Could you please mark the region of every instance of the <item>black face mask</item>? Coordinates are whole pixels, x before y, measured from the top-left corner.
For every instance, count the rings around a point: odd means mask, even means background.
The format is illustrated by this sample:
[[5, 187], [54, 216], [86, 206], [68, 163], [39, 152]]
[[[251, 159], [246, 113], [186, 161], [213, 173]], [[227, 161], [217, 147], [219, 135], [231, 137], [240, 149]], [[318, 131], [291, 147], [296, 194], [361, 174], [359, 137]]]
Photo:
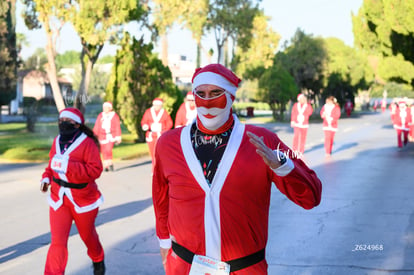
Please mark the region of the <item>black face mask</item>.
[[59, 131], [61, 136], [66, 137], [72, 137], [79, 129], [74, 127], [76, 126], [68, 121], [64, 121], [60, 123], [59, 124]]

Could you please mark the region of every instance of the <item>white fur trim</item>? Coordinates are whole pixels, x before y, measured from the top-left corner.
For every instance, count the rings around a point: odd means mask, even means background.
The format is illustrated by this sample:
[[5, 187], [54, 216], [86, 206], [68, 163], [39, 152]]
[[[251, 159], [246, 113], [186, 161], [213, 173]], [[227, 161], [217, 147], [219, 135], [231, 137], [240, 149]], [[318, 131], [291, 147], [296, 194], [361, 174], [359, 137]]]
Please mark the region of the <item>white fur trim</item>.
[[206, 256], [216, 259], [221, 259], [221, 238], [220, 215], [220, 194], [227, 176], [231, 168], [243, 138], [245, 130], [245, 125], [240, 122], [234, 114], [235, 125], [227, 146], [212, 182], [210, 189], [205, 178], [201, 167], [192, 147], [190, 131], [191, 129], [191, 125], [184, 127], [181, 133], [181, 144], [184, 156], [188, 166], [199, 185], [205, 191], [205, 207], [204, 218], [205, 234]]
[[289, 158], [287, 158], [287, 161], [282, 165], [275, 169], [272, 169], [277, 175], [283, 177], [289, 174], [294, 168], [295, 167], [293, 161]]
[[234, 96], [235, 96], [237, 89], [238, 88], [234, 85], [224, 77], [222, 75], [211, 72], [204, 72], [199, 74], [194, 78], [193, 83], [193, 92], [198, 86], [206, 84], [215, 85], [224, 89], [229, 92]]
[[59, 118], [69, 118], [80, 124], [82, 124], [82, 122], [81, 118], [77, 115], [69, 111], [62, 111], [59, 116]]
[[171, 239], [160, 239], [158, 238], [160, 246], [160, 248], [167, 249], [171, 248], [172, 244], [172, 243]]

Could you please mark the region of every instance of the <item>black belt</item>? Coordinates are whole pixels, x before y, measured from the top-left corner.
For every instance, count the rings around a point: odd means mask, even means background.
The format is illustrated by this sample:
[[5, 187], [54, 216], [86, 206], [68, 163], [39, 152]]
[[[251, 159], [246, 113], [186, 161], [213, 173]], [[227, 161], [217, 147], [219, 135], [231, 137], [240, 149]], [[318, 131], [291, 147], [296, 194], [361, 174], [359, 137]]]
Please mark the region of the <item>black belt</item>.
[[85, 188], [88, 184], [89, 183], [70, 183], [60, 179], [53, 177], [53, 181], [55, 182], [59, 185], [65, 187], [76, 189], [81, 189]]
[[[265, 249], [263, 249], [259, 251], [244, 257], [243, 257], [225, 262], [230, 265], [230, 272], [234, 272], [248, 267], [260, 262], [265, 259]], [[186, 248], [174, 242], [172, 242], [172, 249], [176, 255], [177, 255], [185, 261], [190, 264], [192, 264], [193, 258], [195, 254]]]

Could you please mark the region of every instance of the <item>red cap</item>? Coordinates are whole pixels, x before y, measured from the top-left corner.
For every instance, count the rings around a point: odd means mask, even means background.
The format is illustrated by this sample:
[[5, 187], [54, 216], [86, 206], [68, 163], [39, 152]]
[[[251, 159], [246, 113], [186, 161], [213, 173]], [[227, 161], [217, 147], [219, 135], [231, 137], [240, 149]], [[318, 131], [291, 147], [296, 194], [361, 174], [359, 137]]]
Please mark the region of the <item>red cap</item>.
[[155, 98], [152, 102], [153, 105], [162, 105], [163, 103], [163, 102], [162, 98]]
[[84, 117], [80, 110], [77, 109], [72, 107], [69, 107], [62, 110], [59, 115], [59, 118], [69, 118], [73, 120], [77, 123], [80, 124], [84, 124]]
[[193, 76], [192, 80], [193, 86], [193, 90], [199, 86], [204, 84], [208, 84], [215, 85], [224, 89], [229, 92], [234, 96], [241, 80], [230, 70], [224, 66], [220, 64], [210, 64], [202, 68], [197, 68]]

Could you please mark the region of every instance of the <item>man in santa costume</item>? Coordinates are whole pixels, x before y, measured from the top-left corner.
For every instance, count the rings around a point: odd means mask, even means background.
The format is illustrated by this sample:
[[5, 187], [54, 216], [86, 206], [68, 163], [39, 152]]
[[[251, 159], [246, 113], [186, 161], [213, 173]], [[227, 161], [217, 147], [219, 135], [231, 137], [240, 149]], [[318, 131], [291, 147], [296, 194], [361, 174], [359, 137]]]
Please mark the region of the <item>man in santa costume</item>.
[[338, 121], [341, 114], [341, 110], [337, 101], [335, 97], [330, 96], [326, 99], [325, 103], [320, 112], [321, 117], [323, 120], [323, 129], [325, 137], [325, 150], [326, 156], [331, 156], [332, 152], [333, 145], [335, 133], [337, 132], [338, 128]]
[[98, 138], [100, 144], [103, 161], [103, 164], [105, 171], [114, 171], [113, 162], [113, 156], [112, 152], [114, 144], [120, 144], [122, 140], [121, 133], [121, 129], [119, 116], [113, 111], [113, 107], [111, 102], [104, 102], [103, 105], [103, 112], [100, 113], [97, 118], [94, 126], [93, 131]]
[[381, 100], [381, 109], [383, 113], [384, 113], [387, 107], [387, 101], [385, 97]]
[[190, 125], [172, 130], [162, 135], [158, 142], [155, 154], [156, 162], [153, 175], [153, 200], [156, 219], [156, 233], [159, 239], [161, 256], [167, 275], [202, 274], [227, 274], [238, 275], [267, 274], [267, 263], [265, 259], [265, 251], [268, 235], [268, 217], [272, 183], [293, 202], [306, 209], [311, 209], [319, 204], [321, 197], [321, 183], [314, 171], [308, 168], [302, 160], [294, 156], [290, 157], [284, 153], [292, 151], [274, 133], [264, 128], [241, 123], [236, 116], [232, 114], [232, 107], [240, 80], [232, 71], [219, 64], [211, 64], [195, 71], [192, 81], [198, 118]]
[[41, 192], [47, 192], [50, 185], [50, 193], [48, 200], [50, 207], [49, 211], [51, 232], [51, 243], [48, 251], [44, 274], [53, 275], [64, 274], [68, 258], [67, 244], [72, 223], [75, 222], [79, 234], [87, 248], [87, 253], [93, 263], [94, 275], [105, 274], [104, 252], [95, 227], [95, 220], [97, 216], [99, 207], [103, 202], [103, 197], [99, 190], [95, 181], [101, 174], [103, 169], [99, 149], [99, 143], [92, 130], [84, 124], [84, 117], [78, 109], [72, 108], [66, 108], [59, 113], [59, 134], [54, 140], [49, 154], [50, 158], [49, 163], [42, 176], [41, 185]]
[[313, 109], [311, 105], [307, 103], [307, 97], [303, 94], [299, 94], [297, 97], [298, 102], [295, 103], [292, 109], [291, 116], [291, 125], [294, 129], [294, 133], [292, 149], [303, 154], [305, 150], [307, 132], [309, 125], [309, 117], [313, 114]]
[[408, 138], [409, 130], [411, 122], [411, 111], [409, 107], [407, 107], [407, 105], [406, 101], [402, 100], [400, 100], [396, 109], [395, 108], [395, 113], [393, 117], [393, 125], [395, 130], [396, 128], [397, 136], [397, 140], [398, 148], [400, 148], [400, 150], [403, 146], [406, 146], [408, 142]]
[[158, 140], [162, 134], [169, 130], [173, 127], [173, 122], [169, 114], [163, 107], [163, 100], [160, 98], [155, 98], [152, 103], [152, 107], [146, 110], [141, 121], [141, 126], [144, 131], [146, 131], [146, 141], [148, 145], [151, 158], [153, 165], [155, 160], [154, 155], [156, 145]]
[[185, 101], [182, 103], [177, 112], [175, 122], [175, 128], [177, 128], [185, 126], [193, 122], [197, 115], [194, 96], [192, 92], [193, 91], [189, 91], [186, 96]]
[[409, 140], [412, 142], [414, 142], [414, 102], [411, 102], [410, 110], [411, 116], [411, 121], [409, 133]]

